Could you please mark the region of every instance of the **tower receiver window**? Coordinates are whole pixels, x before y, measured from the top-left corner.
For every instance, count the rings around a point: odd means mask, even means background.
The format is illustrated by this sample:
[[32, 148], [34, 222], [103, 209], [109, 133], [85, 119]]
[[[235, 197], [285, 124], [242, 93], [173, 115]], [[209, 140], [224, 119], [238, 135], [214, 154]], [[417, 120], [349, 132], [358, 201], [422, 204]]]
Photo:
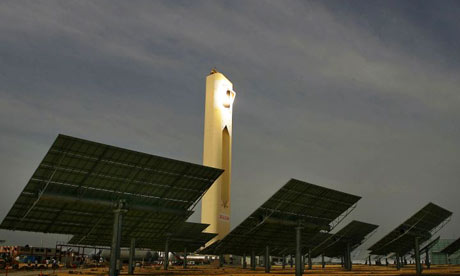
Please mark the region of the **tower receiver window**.
[[234, 98], [235, 94], [233, 91], [227, 90], [224, 98], [223, 105], [226, 108], [230, 108], [232, 103], [233, 103]]

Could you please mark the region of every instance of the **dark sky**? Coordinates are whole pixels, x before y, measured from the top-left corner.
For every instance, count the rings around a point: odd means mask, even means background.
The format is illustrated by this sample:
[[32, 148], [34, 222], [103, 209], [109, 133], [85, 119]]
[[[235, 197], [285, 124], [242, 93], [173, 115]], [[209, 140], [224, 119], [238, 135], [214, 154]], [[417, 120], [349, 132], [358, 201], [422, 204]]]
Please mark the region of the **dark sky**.
[[[132, 1], [12, 1], [0, 1], [0, 172], [1, 176], [0, 219], [5, 216], [57, 135], [61, 133], [172, 158], [201, 163], [204, 113], [205, 77], [214, 65], [232, 81], [237, 95], [234, 104], [232, 210], [231, 223], [235, 226], [292, 177], [364, 197], [349, 218], [381, 225], [377, 233], [365, 244], [366, 248], [430, 201], [454, 212], [451, 222], [440, 232], [444, 238], [456, 238], [460, 233], [459, 179], [460, 175], [460, 1]], [[0, 231], [0, 239], [6, 239], [8, 244], [52, 244], [63, 236]], [[191, 219], [199, 221], [200, 209]]]

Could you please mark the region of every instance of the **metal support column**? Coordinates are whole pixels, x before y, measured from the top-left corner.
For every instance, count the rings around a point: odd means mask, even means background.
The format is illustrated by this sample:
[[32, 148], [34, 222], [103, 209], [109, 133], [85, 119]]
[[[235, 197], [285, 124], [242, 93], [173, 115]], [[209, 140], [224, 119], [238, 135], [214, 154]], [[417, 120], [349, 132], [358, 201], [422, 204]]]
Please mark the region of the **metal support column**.
[[302, 254], [301, 259], [301, 267], [302, 275], [305, 271], [305, 255]]
[[246, 269], [247, 267], [246, 253], [244, 253], [242, 259], [243, 257], [242, 264], [243, 269]]
[[425, 252], [425, 261], [427, 269], [430, 269], [431, 264], [430, 261], [429, 253], [429, 249], [427, 248]]
[[187, 248], [184, 248], [183, 264], [183, 268], [186, 269], [187, 267], [187, 253], [188, 255], [187, 250]]
[[110, 263], [109, 276], [117, 276], [119, 273], [120, 268], [121, 270], [120, 255], [121, 234], [122, 228], [122, 221], [123, 213], [127, 212], [125, 211], [125, 201], [120, 200], [117, 205], [116, 209], [114, 211], [114, 220], [112, 237], [111, 252]]
[[325, 268], [325, 263], [324, 254], [321, 255], [322, 260], [321, 258], [322, 268]]
[[265, 267], [265, 271], [266, 273], [270, 273], [270, 261], [269, 246], [267, 245], [265, 249], [264, 263]]
[[290, 267], [293, 268], [294, 262], [294, 257], [291, 253], [290, 258]]
[[400, 270], [401, 266], [400, 262], [401, 262], [399, 254], [396, 254], [396, 266], [397, 270]]
[[64, 265], [67, 269], [68, 265], [68, 258], [69, 252], [68, 251], [68, 247], [66, 247], [65, 258], [64, 263], [66, 264]]
[[301, 233], [302, 227], [299, 226], [295, 228], [296, 232], [296, 243], [295, 262], [295, 275], [297, 276], [301, 276], [303, 270], [301, 266], [302, 266], [301, 254]]
[[219, 256], [219, 267], [223, 267], [224, 263], [224, 256], [225, 255], [221, 254]]
[[350, 271], [352, 270], [352, 266], [351, 251], [350, 244], [348, 241], [347, 246], [347, 265], [346, 269]]
[[168, 270], [169, 262], [169, 234], [166, 238], [165, 243], [164, 259], [164, 265], [163, 263], [164, 269], [164, 270]]
[[256, 259], [254, 250], [252, 250], [251, 253], [251, 262], [250, 260], [251, 268], [252, 270], [256, 270]]
[[129, 255], [128, 273], [129, 275], [133, 275], [134, 273], [135, 265], [134, 261], [135, 253], [135, 239], [133, 238], [131, 238], [130, 248]]
[[311, 249], [309, 249], [308, 256], [308, 269], [311, 270], [312, 270], [312, 264], [311, 253]]
[[286, 264], [286, 257], [283, 253], [282, 258], [282, 268], [284, 271]]
[[416, 271], [416, 275], [421, 275], [422, 271], [420, 260], [420, 256], [419, 241], [419, 237], [415, 237], [414, 242], [415, 242], [415, 246], [414, 251], [415, 249], [415, 259]]
[[373, 265], [371, 263], [371, 258], [370, 254], [368, 258], [369, 264], [369, 266]]

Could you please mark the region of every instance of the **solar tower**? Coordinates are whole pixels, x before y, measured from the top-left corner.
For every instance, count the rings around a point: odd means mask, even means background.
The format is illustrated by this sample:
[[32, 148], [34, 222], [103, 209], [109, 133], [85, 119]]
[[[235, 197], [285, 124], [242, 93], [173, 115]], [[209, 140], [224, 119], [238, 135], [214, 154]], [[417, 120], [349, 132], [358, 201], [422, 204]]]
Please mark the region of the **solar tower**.
[[202, 201], [201, 222], [210, 225], [205, 231], [218, 234], [208, 245], [219, 239], [221, 239], [230, 231], [230, 194], [231, 172], [232, 123], [232, 110], [235, 93], [233, 90], [233, 84], [221, 73], [213, 69], [206, 79], [205, 121], [204, 128], [204, 139], [203, 162], [204, 165], [217, 168], [222, 168], [224, 172], [204, 195]]

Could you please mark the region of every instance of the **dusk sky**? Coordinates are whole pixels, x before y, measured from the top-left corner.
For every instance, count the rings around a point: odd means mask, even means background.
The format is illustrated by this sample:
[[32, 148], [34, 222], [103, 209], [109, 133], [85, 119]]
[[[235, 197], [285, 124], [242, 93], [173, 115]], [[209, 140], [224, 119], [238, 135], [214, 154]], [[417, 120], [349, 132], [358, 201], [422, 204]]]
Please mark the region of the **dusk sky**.
[[[12, 1], [0, 1], [0, 221], [4, 218], [56, 137], [60, 133], [148, 153], [196, 163], [202, 163], [205, 86], [205, 77], [214, 66], [233, 82], [236, 95], [233, 112], [232, 227], [237, 225], [291, 178], [362, 196], [356, 209], [337, 229], [354, 219], [380, 225], [377, 232], [357, 251], [358, 255], [430, 201], [454, 212], [450, 223], [439, 232], [443, 238], [458, 238], [460, 230], [460, 1], [79, 1]], [[69, 237], [0, 230], [0, 238], [10, 244], [53, 245]], [[199, 206], [191, 221], [200, 221]]]

